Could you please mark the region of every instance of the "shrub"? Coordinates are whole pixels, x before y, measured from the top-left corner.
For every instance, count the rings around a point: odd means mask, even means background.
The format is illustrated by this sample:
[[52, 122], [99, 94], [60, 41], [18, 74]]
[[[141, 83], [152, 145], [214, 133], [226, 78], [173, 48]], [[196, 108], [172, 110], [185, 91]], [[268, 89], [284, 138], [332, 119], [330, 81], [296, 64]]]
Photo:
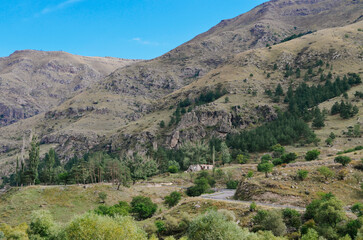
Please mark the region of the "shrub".
[[283, 219], [285, 223], [288, 228], [292, 228], [296, 231], [299, 229], [302, 223], [301, 220], [301, 215], [298, 211], [291, 209], [287, 208], [282, 211], [283, 217]]
[[227, 181], [226, 185], [227, 189], [236, 189], [238, 185], [239, 181], [237, 180], [231, 180]]
[[157, 232], [160, 233], [165, 231], [166, 230], [165, 223], [165, 222], [161, 220], [157, 220], [156, 222], [155, 220], [155, 225], [157, 229]]
[[302, 236], [301, 240], [318, 240], [319, 238], [319, 234], [316, 232], [317, 231], [311, 228], [310, 227], [307, 231], [307, 233]]
[[168, 168], [168, 172], [173, 173], [177, 173], [178, 171], [178, 167], [173, 165], [174, 166], [169, 166]]
[[308, 175], [309, 172], [306, 170], [298, 170], [297, 173], [297, 178], [302, 181], [306, 179]]
[[339, 156], [335, 158], [334, 161], [335, 162], [342, 164], [344, 166], [345, 166], [351, 162], [351, 158], [347, 156]]
[[119, 203], [112, 206], [109, 206], [101, 205], [96, 209], [94, 211], [96, 214], [101, 215], [109, 216], [113, 217], [117, 215], [124, 216], [128, 216], [131, 210], [131, 208], [127, 202], [121, 201]]
[[319, 152], [316, 148], [315, 150], [308, 151], [305, 156], [305, 160], [310, 161], [317, 159], [320, 154], [320, 150]]
[[249, 211], [250, 210], [252, 212], [254, 212], [256, 210], [257, 206], [258, 205], [254, 202], [253, 201], [250, 205]]
[[324, 180], [329, 180], [327, 179], [334, 176], [334, 172], [327, 167], [325, 166], [323, 166], [317, 169], [317, 171], [326, 179]]
[[173, 192], [169, 195], [165, 197], [165, 204], [166, 204], [170, 207], [172, 207], [176, 205], [177, 205], [181, 198], [181, 194], [179, 192], [175, 191]]
[[261, 157], [261, 161], [262, 163], [267, 162], [271, 160], [272, 160], [272, 159], [271, 155], [267, 154], [266, 154]]
[[254, 174], [254, 172], [253, 171], [249, 171], [247, 174], [247, 178], [252, 178]]
[[363, 203], [358, 203], [354, 204], [351, 208], [351, 211], [359, 217], [363, 216]]
[[37, 211], [32, 212], [31, 216], [30, 227], [28, 231], [29, 235], [35, 235], [46, 238], [56, 235], [55, 224], [51, 215], [49, 211], [41, 210]]
[[193, 219], [191, 222], [187, 232], [188, 239], [199, 240], [220, 240], [224, 239], [233, 240], [247, 239], [247, 236], [254, 235], [243, 229], [238, 226], [235, 222], [229, 221], [225, 215], [221, 213], [214, 211], [210, 211], [205, 214], [200, 215]]
[[95, 239], [102, 240], [117, 239], [140, 240], [147, 240], [146, 233], [140, 228], [137, 225], [132, 219], [131, 217], [115, 216], [117, 217], [102, 216], [90, 213], [86, 213], [73, 219], [66, 227], [64, 231], [65, 237], [61, 239], [71, 239], [84, 240]]
[[277, 158], [272, 161], [272, 162], [274, 166], [277, 166], [283, 164], [283, 160], [279, 158]]
[[149, 197], [139, 196], [132, 198], [131, 207], [132, 207], [131, 211], [136, 214], [139, 219], [145, 219], [150, 217], [155, 213], [157, 209], [157, 205], [153, 203]]
[[101, 203], [105, 203], [106, 197], [107, 199], [107, 194], [104, 192], [100, 192], [98, 195], [99, 199]]
[[275, 211], [258, 211], [258, 213], [254, 218], [254, 223], [258, 225], [262, 230], [266, 230], [271, 231], [276, 236], [281, 236], [285, 234], [287, 229], [282, 217], [281, 211], [277, 211], [273, 210]]
[[210, 187], [209, 183], [208, 185], [208, 180], [204, 178], [200, 178], [195, 180], [195, 185], [186, 189], [188, 190], [186, 191], [187, 195], [192, 197], [197, 196], [199, 196], [207, 191]]
[[289, 163], [295, 160], [296, 160], [297, 156], [297, 154], [295, 153], [289, 153], [285, 154], [281, 156], [281, 161], [282, 159], [283, 163]]

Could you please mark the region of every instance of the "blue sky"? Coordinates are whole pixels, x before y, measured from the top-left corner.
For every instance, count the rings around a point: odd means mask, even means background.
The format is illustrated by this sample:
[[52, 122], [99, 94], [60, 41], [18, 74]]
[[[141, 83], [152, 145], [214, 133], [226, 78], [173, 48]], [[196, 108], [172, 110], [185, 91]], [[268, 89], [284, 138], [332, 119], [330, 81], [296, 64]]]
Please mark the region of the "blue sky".
[[74, 54], [89, 56], [107, 56], [138, 59], [150, 59], [161, 55], [214, 26], [223, 19], [232, 18], [247, 11], [267, 0], [46, 0], [0, 0], [0, 56], [7, 56], [16, 50], [31, 49], [50, 51], [62, 50]]

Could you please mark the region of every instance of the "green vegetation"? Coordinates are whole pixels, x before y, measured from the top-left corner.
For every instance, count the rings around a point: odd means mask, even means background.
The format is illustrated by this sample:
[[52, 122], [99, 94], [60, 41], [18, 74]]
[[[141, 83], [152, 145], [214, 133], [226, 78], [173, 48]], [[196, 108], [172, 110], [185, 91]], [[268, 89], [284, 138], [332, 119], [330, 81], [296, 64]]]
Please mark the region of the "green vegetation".
[[363, 149], [363, 146], [356, 146], [355, 148], [349, 149], [342, 151], [338, 152], [337, 155], [339, 155], [352, 152], [358, 151]]
[[131, 210], [131, 208], [127, 202], [121, 201], [119, 203], [112, 206], [101, 205], [93, 211], [97, 214], [100, 215], [113, 217], [117, 215], [124, 216], [128, 216]]
[[308, 151], [305, 156], [305, 160], [310, 161], [315, 160], [319, 157], [320, 153], [320, 151], [316, 149], [310, 151]]
[[329, 178], [334, 176], [334, 172], [327, 167], [325, 166], [323, 166], [317, 169], [317, 171], [326, 179], [324, 180], [328, 180]]
[[175, 191], [173, 192], [169, 195], [165, 197], [165, 204], [166, 204], [170, 207], [172, 207], [178, 204], [178, 203], [181, 199], [181, 194], [178, 192]]
[[309, 172], [306, 170], [298, 170], [297, 173], [297, 178], [302, 181], [306, 179], [308, 175]]
[[139, 196], [132, 198], [131, 207], [131, 212], [136, 214], [136, 216], [140, 219], [145, 219], [150, 217], [155, 213], [157, 209], [157, 205], [153, 203], [149, 197]]
[[353, 106], [351, 103], [345, 102], [342, 100], [340, 104], [337, 102], [332, 106], [331, 110], [331, 114], [334, 115], [339, 113], [341, 118], [346, 119], [351, 118], [355, 116], [358, 112], [359, 111], [357, 106]]
[[314, 33], [311, 31], [306, 32], [297, 34], [294, 34], [290, 36], [285, 38], [283, 40], [282, 39], [280, 43], [286, 42], [292, 40], [303, 36], [309, 34]]
[[335, 158], [334, 161], [343, 165], [344, 166], [345, 166], [351, 162], [352, 161], [350, 157], [346, 156], [339, 156]]

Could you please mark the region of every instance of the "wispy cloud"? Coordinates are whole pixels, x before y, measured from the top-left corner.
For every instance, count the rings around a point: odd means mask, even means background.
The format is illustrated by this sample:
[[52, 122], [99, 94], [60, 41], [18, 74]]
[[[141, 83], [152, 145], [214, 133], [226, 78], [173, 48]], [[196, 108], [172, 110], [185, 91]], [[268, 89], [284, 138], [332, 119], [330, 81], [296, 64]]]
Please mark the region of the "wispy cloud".
[[62, 2], [57, 5], [49, 7], [44, 8], [40, 13], [36, 14], [36, 16], [47, 14], [53, 12], [60, 10], [61, 10], [70, 6], [76, 3], [84, 1], [85, 0], [67, 0]]
[[153, 42], [145, 40], [143, 40], [143, 39], [139, 37], [136, 37], [131, 40], [134, 41], [140, 44], [145, 45], [150, 45], [157, 46], [160, 44], [157, 42]]

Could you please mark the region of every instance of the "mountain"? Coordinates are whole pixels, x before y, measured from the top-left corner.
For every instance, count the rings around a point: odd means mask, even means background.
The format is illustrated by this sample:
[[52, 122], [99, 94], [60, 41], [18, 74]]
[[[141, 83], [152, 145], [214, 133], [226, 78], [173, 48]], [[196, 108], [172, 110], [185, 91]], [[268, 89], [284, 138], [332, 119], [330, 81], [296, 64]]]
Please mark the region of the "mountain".
[[105, 58], [97, 57], [88, 57], [78, 56], [63, 52], [51, 52], [28, 50], [14, 52], [8, 57], [0, 58], [0, 89], [1, 93], [0, 100], [0, 126], [9, 125], [19, 120], [31, 117], [39, 113], [47, 111], [79, 93], [84, 89], [93, 85], [118, 68], [131, 64], [138, 61], [106, 57]]
[[[284, 76], [286, 64], [302, 70], [302, 76], [307, 71], [306, 67], [319, 60], [335, 67], [331, 70], [325, 68], [324, 73], [331, 71], [334, 77], [342, 76], [350, 72], [361, 73], [362, 50], [362, 34], [358, 29], [363, 29], [362, 14], [363, 5], [361, 1], [326, 0], [274, 0], [263, 4], [244, 14], [232, 19], [223, 21], [208, 31], [158, 58], [119, 68], [94, 85], [46, 112], [25, 120], [0, 128], [0, 165], [13, 164], [21, 149], [23, 136], [28, 139], [31, 130], [40, 136], [43, 153], [51, 147], [56, 147], [58, 153], [62, 155], [64, 161], [75, 154], [80, 155], [90, 150], [108, 150], [116, 152], [145, 152], [148, 148], [162, 145], [168, 147], [178, 147], [182, 142], [190, 140], [194, 141], [212, 136], [224, 137], [227, 133], [234, 132], [253, 127], [276, 118], [276, 108], [286, 108], [283, 102], [275, 103], [263, 93], [266, 88], [273, 90], [279, 82], [285, 91], [291, 83], [295, 87], [304, 80]], [[207, 91], [213, 91], [219, 86], [227, 89], [229, 101], [221, 98], [211, 103], [198, 106], [182, 116], [179, 122], [161, 129], [158, 124], [163, 120], [168, 125], [178, 103], [187, 99], [194, 99]], [[308, 80], [308, 84], [318, 84], [319, 75]], [[342, 124], [339, 129], [344, 129], [347, 124]], [[8, 168], [1, 167], [4, 173]]]

